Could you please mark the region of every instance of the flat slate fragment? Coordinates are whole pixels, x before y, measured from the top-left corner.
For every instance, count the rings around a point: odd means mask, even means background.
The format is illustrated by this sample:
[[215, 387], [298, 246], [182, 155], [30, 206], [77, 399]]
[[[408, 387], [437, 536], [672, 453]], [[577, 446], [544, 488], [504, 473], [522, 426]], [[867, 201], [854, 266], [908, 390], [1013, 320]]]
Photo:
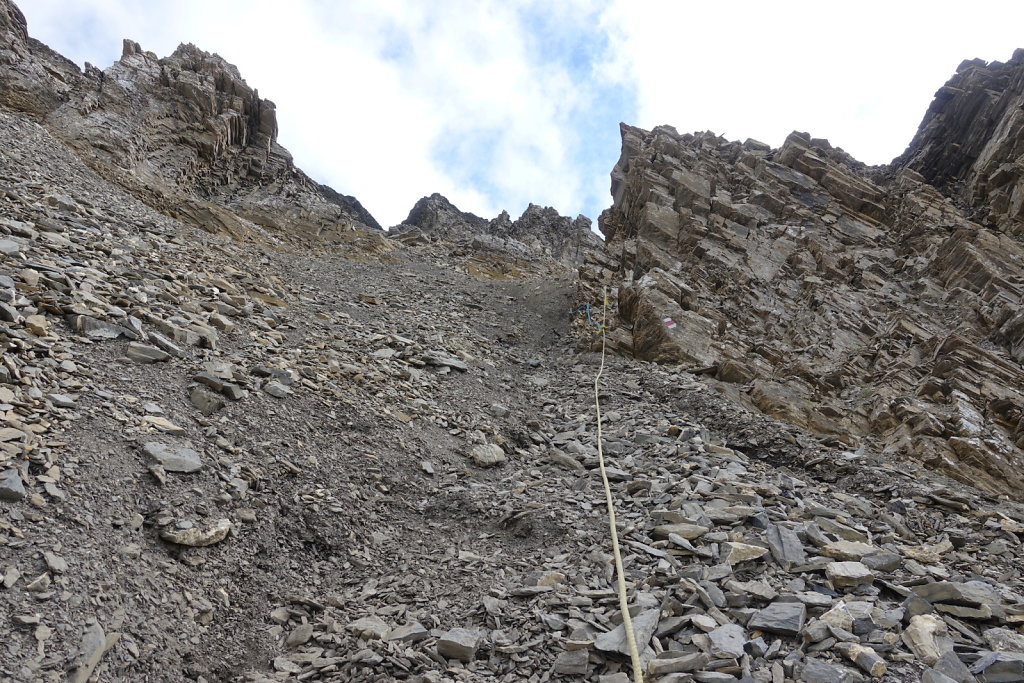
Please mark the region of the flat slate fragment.
[[749, 630], [759, 630], [782, 635], [795, 636], [799, 634], [803, 628], [807, 614], [806, 606], [800, 602], [774, 602], [753, 615], [747, 625]]
[[155, 442], [148, 442], [143, 445], [143, 452], [158, 463], [168, 472], [189, 473], [196, 472], [203, 468], [203, 462], [199, 453], [191, 448], [183, 446], [176, 446]]
[[[639, 649], [645, 648], [656, 630], [660, 617], [660, 609], [650, 609], [642, 612], [632, 619], [632, 623], [635, 641]], [[595, 641], [595, 648], [607, 652], [617, 652], [624, 655], [629, 655], [629, 650], [624, 625], [620, 624], [610, 631], [598, 635]]]

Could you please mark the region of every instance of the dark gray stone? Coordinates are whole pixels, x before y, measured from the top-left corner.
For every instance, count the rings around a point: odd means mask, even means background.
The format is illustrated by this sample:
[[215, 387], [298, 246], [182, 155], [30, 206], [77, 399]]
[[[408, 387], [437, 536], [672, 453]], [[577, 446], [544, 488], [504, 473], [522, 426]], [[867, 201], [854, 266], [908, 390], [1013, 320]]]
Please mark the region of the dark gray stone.
[[806, 606], [799, 602], [775, 602], [762, 609], [753, 616], [748, 624], [748, 628], [752, 630], [758, 630], [785, 635], [793, 636], [798, 635], [803, 628], [806, 618]]
[[956, 679], [951, 678], [948, 676], [933, 669], [926, 669], [922, 674], [921, 683], [958, 683]]
[[703, 668], [709, 661], [708, 655], [700, 652], [686, 653], [667, 651], [660, 654], [648, 663], [648, 675], [657, 676], [675, 673], [683, 673], [692, 672]]
[[16, 502], [24, 499], [27, 495], [19, 473], [17, 469], [8, 469], [0, 473], [0, 500], [12, 502]]
[[822, 660], [814, 658], [808, 658], [802, 668], [798, 680], [804, 683], [851, 683], [855, 681], [863, 681], [864, 677], [860, 673], [843, 666], [828, 663]]
[[[641, 649], [645, 648], [656, 630], [660, 617], [660, 608], [647, 610], [640, 613], [632, 619], [633, 630], [637, 647]], [[620, 625], [608, 632], [598, 635], [595, 641], [595, 648], [607, 652], [617, 652], [624, 655], [629, 655], [624, 626]]]
[[976, 676], [978, 683], [1019, 683], [1024, 680], [1024, 652], [986, 652], [969, 670]]
[[560, 674], [567, 675], [584, 676], [587, 672], [589, 661], [589, 650], [584, 649], [561, 652], [556, 658], [553, 667], [554, 671]]
[[999, 596], [989, 584], [979, 581], [972, 581], [961, 583], [942, 581], [914, 587], [913, 593], [932, 603], [938, 602], [951, 604], [971, 606], [994, 605], [1000, 602]]
[[902, 556], [896, 553], [887, 551], [882, 551], [862, 558], [861, 562], [870, 569], [877, 572], [891, 572], [900, 568], [903, 564], [903, 560]]
[[804, 564], [807, 559], [806, 552], [795, 531], [786, 527], [776, 525], [772, 525], [767, 528], [766, 537], [773, 557], [782, 568], [788, 570], [794, 566]]
[[747, 634], [744, 628], [736, 624], [728, 624], [712, 631], [707, 635], [711, 641], [711, 652], [714, 657], [723, 659], [730, 658], [741, 658], [744, 653], [744, 645], [747, 640]]
[[965, 663], [952, 651], [946, 651], [932, 666], [934, 671], [951, 679], [960, 683], [974, 683], [975, 679]]

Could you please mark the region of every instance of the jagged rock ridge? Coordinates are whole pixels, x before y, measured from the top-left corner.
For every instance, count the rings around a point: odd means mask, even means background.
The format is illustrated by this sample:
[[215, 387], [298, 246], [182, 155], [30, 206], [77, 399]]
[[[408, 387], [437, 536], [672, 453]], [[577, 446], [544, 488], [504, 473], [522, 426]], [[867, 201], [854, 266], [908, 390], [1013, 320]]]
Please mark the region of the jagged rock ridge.
[[720, 391], [748, 406], [848, 444], [867, 442], [901, 457], [907, 455], [988, 490], [1024, 498], [1024, 314], [1024, 245], [1014, 237], [1019, 187], [1010, 182], [1021, 162], [1020, 96], [1024, 61], [1019, 50], [1009, 63], [965, 67], [940, 93], [906, 154], [889, 167], [868, 168], [822, 140], [794, 132], [779, 150], [755, 141], [730, 142], [709, 133], [682, 135], [667, 126], [648, 131], [622, 125], [623, 151], [612, 175], [613, 205], [599, 219], [608, 249], [592, 254], [581, 271], [585, 296], [595, 297], [594, 285], [617, 286], [619, 326], [611, 335], [619, 351], [645, 359], [676, 363], [717, 380]]
[[381, 228], [357, 200], [318, 184], [296, 168], [288, 151], [278, 144], [275, 105], [246, 84], [235, 67], [219, 56], [184, 43], [171, 56], [161, 59], [127, 39], [120, 60], [104, 71], [87, 64], [83, 73], [74, 64], [28, 36], [25, 18], [17, 7], [5, 0], [0, 6], [0, 39], [5, 47], [0, 54], [0, 103], [38, 116], [51, 131], [69, 144], [90, 167], [162, 212], [202, 228], [242, 236], [254, 225], [280, 233], [290, 231], [328, 238], [356, 228]]
[[461, 211], [442, 195], [436, 194], [422, 198], [416, 203], [403, 223], [391, 228], [391, 232], [408, 245], [422, 241], [439, 240], [456, 244], [466, 244], [475, 250], [495, 252], [514, 258], [525, 259], [549, 258], [574, 267], [582, 263], [584, 250], [598, 246], [601, 241], [592, 232], [590, 218], [580, 215], [573, 219], [561, 215], [552, 207], [542, 207], [531, 203], [517, 220], [513, 221], [507, 211], [502, 211], [496, 218], [488, 220], [471, 213]]

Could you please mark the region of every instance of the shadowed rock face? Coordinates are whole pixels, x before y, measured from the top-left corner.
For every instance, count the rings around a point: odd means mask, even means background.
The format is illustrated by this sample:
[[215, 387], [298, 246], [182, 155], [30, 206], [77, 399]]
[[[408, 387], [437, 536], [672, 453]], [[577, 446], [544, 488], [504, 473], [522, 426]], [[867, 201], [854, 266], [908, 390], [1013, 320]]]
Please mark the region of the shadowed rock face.
[[[794, 132], [777, 151], [757, 141], [731, 142], [709, 133], [681, 135], [668, 126], [648, 131], [622, 125], [622, 155], [612, 174], [613, 205], [600, 216], [607, 249], [591, 253], [581, 271], [583, 295], [594, 301], [602, 284], [617, 288], [618, 324], [609, 337], [620, 352], [653, 361], [679, 364], [705, 375], [726, 395], [768, 414], [852, 445], [866, 439], [871, 446], [919, 459], [940, 470], [993, 491], [1024, 497], [1024, 369], [1024, 315], [1019, 311], [1024, 284], [1024, 247], [1014, 235], [1013, 199], [1021, 190], [1009, 180], [996, 187], [991, 174], [1007, 179], [1024, 142], [1020, 130], [1021, 51], [1008, 65], [968, 65], [954, 78], [963, 92], [932, 106], [908, 154], [890, 167], [868, 168], [825, 141]], [[989, 88], [985, 100], [991, 111], [972, 120], [966, 101], [979, 88]], [[944, 151], [959, 144], [957, 155]]]
[[67, 142], [95, 170], [164, 213], [211, 231], [244, 236], [254, 225], [280, 231], [287, 225], [289, 230], [326, 237], [355, 228], [381, 228], [357, 200], [320, 185], [296, 168], [288, 151], [277, 143], [276, 106], [245, 83], [235, 66], [192, 45], [181, 45], [171, 56], [161, 59], [126, 39], [121, 59], [103, 72], [87, 63], [85, 71], [27, 35], [25, 18], [13, 4], [0, 0], [0, 62], [2, 66], [0, 103], [39, 117], [47, 128]]
[[990, 227], [1017, 235], [1024, 233], [1024, 49], [1018, 49], [1007, 63], [976, 60], [963, 61], [955, 74], [936, 94], [914, 139], [905, 153], [894, 165], [916, 169], [932, 184], [971, 208], [972, 218]]
[[68, 98], [69, 92], [80, 82], [80, 70], [71, 62], [28, 35], [27, 23], [23, 14], [17, 6], [5, 0], [0, 0], [0, 103], [14, 109], [38, 116], [42, 116], [52, 111]]

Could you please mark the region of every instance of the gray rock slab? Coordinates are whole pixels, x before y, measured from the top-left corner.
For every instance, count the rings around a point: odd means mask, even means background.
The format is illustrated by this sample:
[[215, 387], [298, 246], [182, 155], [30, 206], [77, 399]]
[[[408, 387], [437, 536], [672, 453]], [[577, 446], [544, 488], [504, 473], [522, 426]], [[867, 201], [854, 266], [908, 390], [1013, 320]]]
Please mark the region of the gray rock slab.
[[854, 586], [873, 583], [874, 575], [870, 569], [860, 562], [852, 561], [844, 561], [842, 562], [833, 562], [825, 567], [826, 576], [836, 588]]
[[976, 676], [978, 683], [1018, 683], [1024, 680], [1024, 652], [989, 652], [984, 654], [970, 667], [970, 671]]
[[555, 672], [564, 675], [584, 676], [587, 672], [589, 663], [589, 651], [585, 649], [560, 652], [557, 656], [554, 663], [553, 668]]
[[666, 539], [672, 534], [679, 536], [687, 540], [692, 540], [698, 538], [708, 532], [709, 528], [704, 526], [686, 523], [673, 523], [656, 526], [652, 531], [652, 537], [660, 539]]
[[751, 630], [759, 630], [783, 635], [794, 636], [800, 633], [805, 623], [807, 614], [806, 607], [802, 602], [775, 602], [760, 610], [752, 616], [747, 626]]
[[468, 662], [474, 658], [482, 639], [482, 634], [475, 629], [455, 628], [445, 633], [437, 642], [437, 653], [445, 658]]
[[863, 681], [864, 677], [859, 673], [842, 665], [831, 664], [816, 658], [808, 658], [804, 664], [798, 679], [799, 681], [809, 683], [851, 683], [855, 681]]
[[400, 626], [391, 631], [386, 638], [389, 641], [414, 642], [425, 639], [429, 636], [429, 632], [423, 625], [418, 622], [411, 622], [411, 623]]
[[926, 669], [922, 674], [921, 679], [921, 683], [964, 683], [948, 676], [934, 669]]
[[711, 644], [711, 652], [714, 657], [722, 659], [733, 658], [741, 658], [744, 654], [744, 645], [748, 638], [746, 630], [738, 624], [728, 624], [715, 629], [708, 634]]
[[674, 673], [686, 673], [702, 669], [709, 661], [709, 656], [701, 652], [689, 653], [667, 651], [661, 653], [648, 663], [648, 674], [652, 676], [659, 676]]
[[788, 570], [792, 567], [804, 564], [807, 560], [807, 556], [803, 546], [796, 532], [789, 528], [777, 525], [772, 525], [767, 528], [766, 537], [773, 557], [783, 569]]
[[273, 380], [266, 383], [263, 387], [263, 391], [276, 398], [285, 398], [292, 394], [292, 390], [275, 380]]
[[941, 655], [937, 661], [932, 665], [932, 669], [937, 673], [942, 675], [959, 683], [974, 683], [975, 679], [966, 665], [954, 651], [948, 651]]
[[133, 361], [140, 364], [149, 364], [166, 361], [170, 359], [170, 354], [156, 347], [133, 342], [128, 345], [126, 356]]
[[26, 492], [19, 473], [17, 469], [8, 469], [0, 473], [0, 500], [11, 502], [16, 502], [26, 498]]
[[972, 606], [991, 605], [1000, 603], [999, 595], [989, 584], [979, 581], [971, 581], [963, 583], [943, 581], [914, 587], [913, 592], [920, 597], [932, 603], [938, 602], [961, 605]]
[[627, 674], [623, 672], [619, 672], [614, 674], [601, 675], [598, 680], [598, 683], [631, 683], [631, 680]]
[[202, 469], [203, 464], [200, 454], [196, 451], [190, 448], [182, 446], [174, 446], [156, 442], [146, 442], [142, 448], [143, 452], [158, 463], [168, 472], [191, 473]]
[[863, 564], [873, 571], [882, 572], [891, 572], [900, 568], [904, 561], [903, 557], [896, 553], [888, 551], [882, 551], [871, 555], [866, 556], [861, 560]]
[[386, 638], [390, 632], [390, 627], [384, 620], [374, 614], [354, 621], [347, 625], [346, 629], [361, 638], [369, 640], [372, 639], [377, 640]]
[[[635, 640], [637, 646], [641, 651], [646, 647], [657, 628], [660, 617], [660, 608], [643, 611], [632, 619], [632, 623]], [[625, 655], [629, 655], [629, 650], [624, 625], [620, 624], [615, 629], [598, 635], [595, 641], [595, 648], [607, 652], [615, 652]]]
[[155, 332], [149, 332], [149, 341], [164, 351], [175, 357], [181, 357], [185, 354], [183, 350], [168, 338]]
[[507, 459], [505, 454], [501, 447], [494, 444], [477, 445], [470, 451], [470, 455], [475, 464], [481, 467], [491, 467], [504, 463]]
[[297, 647], [302, 645], [309, 641], [313, 635], [313, 624], [307, 623], [297, 626], [287, 637], [285, 643], [287, 647]]
[[21, 250], [21, 245], [16, 241], [5, 239], [0, 239], [0, 254], [7, 256], [16, 256]]
[[984, 631], [982, 635], [985, 641], [993, 651], [1024, 652], [1024, 635], [1005, 628], [992, 628]]
[[66, 394], [55, 393], [47, 394], [47, 398], [52, 402], [55, 407], [62, 408], [73, 408], [75, 405], [75, 400]]

